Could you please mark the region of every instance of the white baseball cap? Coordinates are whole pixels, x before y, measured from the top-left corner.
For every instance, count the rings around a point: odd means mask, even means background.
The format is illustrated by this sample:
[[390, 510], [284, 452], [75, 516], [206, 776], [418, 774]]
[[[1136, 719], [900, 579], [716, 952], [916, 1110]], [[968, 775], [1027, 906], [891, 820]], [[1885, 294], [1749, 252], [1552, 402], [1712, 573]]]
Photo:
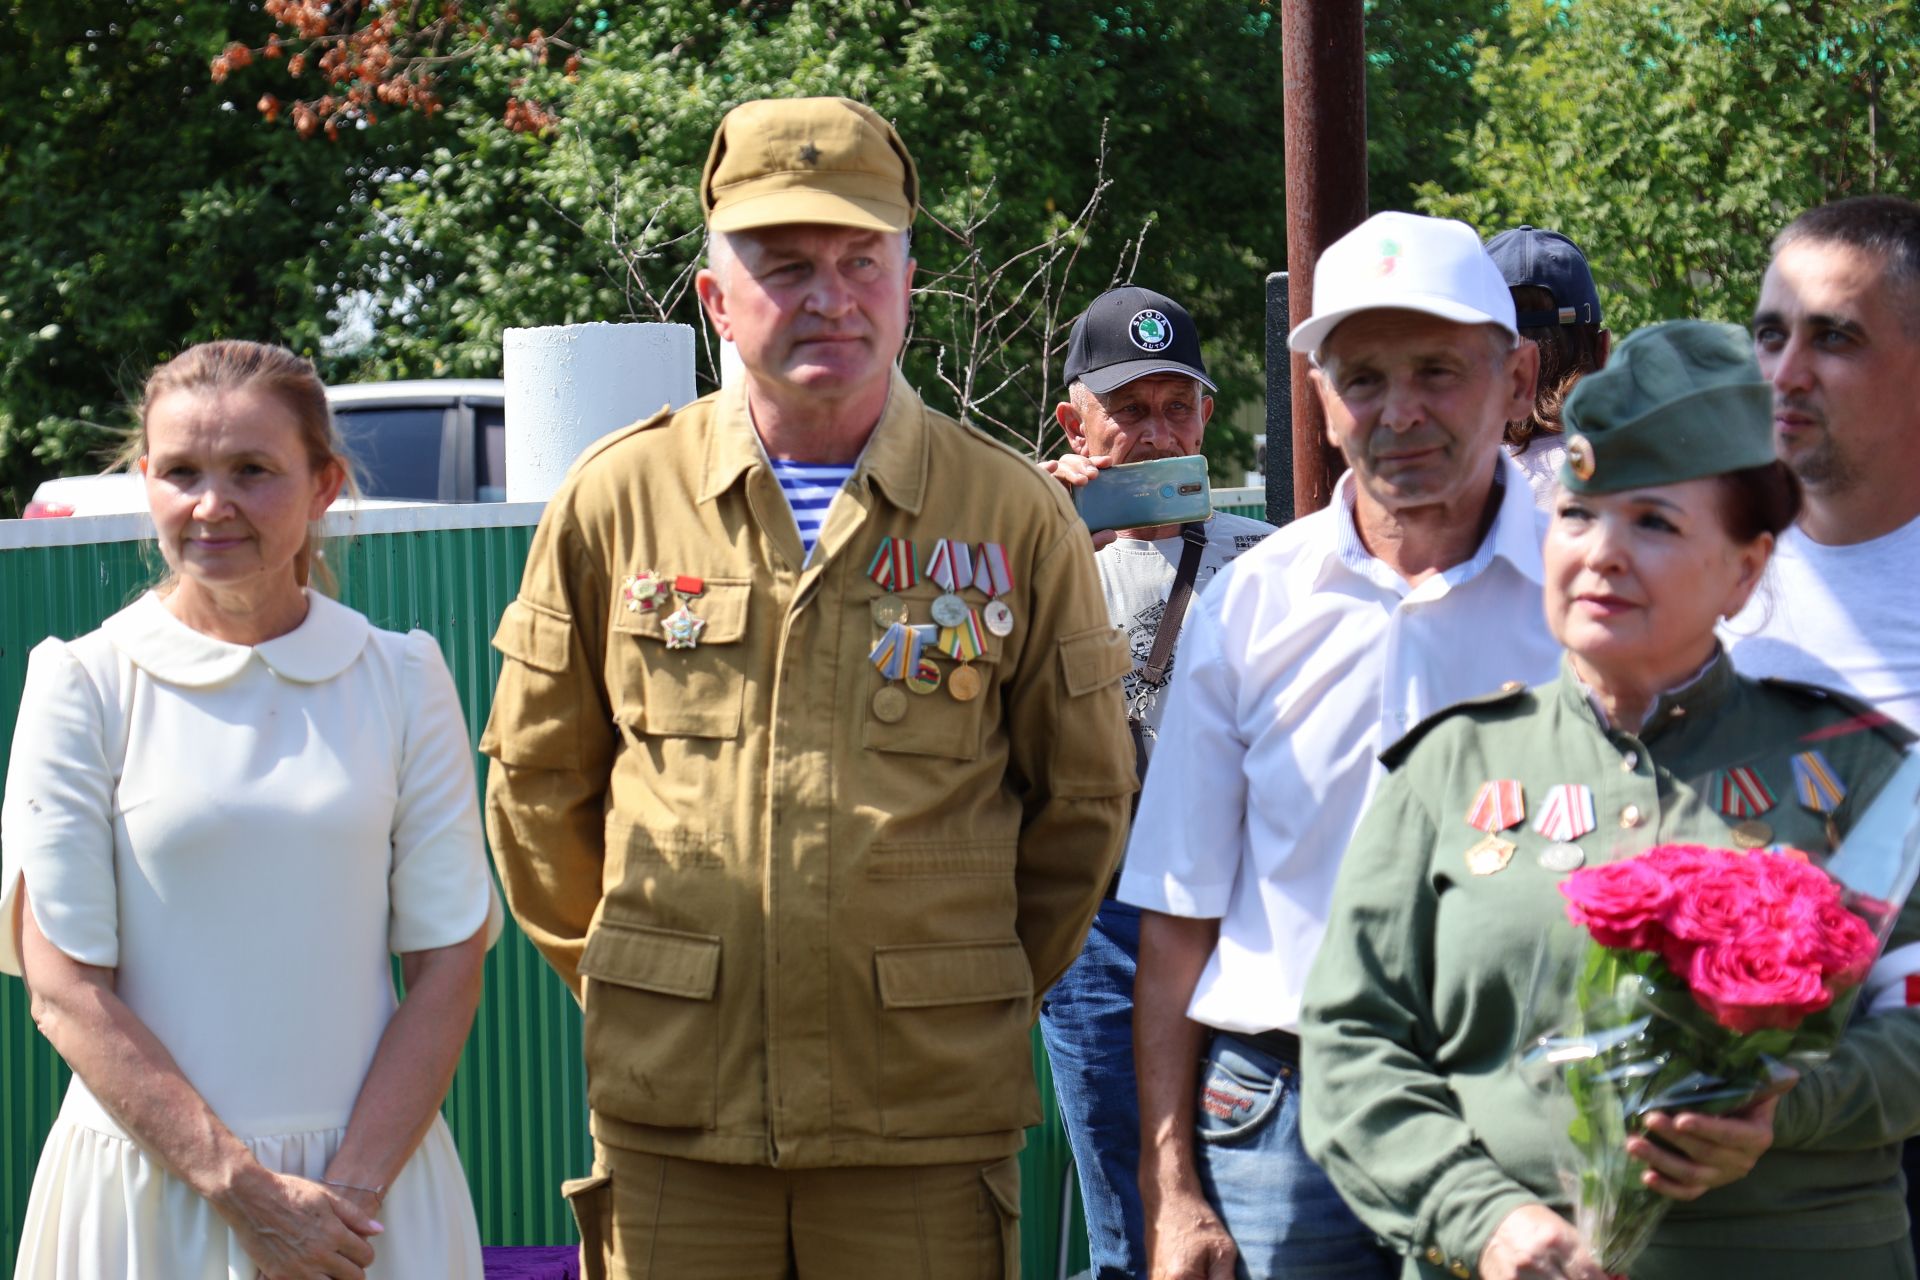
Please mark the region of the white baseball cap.
[[1484, 248], [1478, 234], [1464, 222], [1388, 210], [1373, 216], [1324, 249], [1314, 270], [1312, 315], [1290, 331], [1288, 345], [1292, 350], [1313, 356], [1338, 324], [1358, 312], [1377, 309], [1412, 310], [1462, 324], [1496, 324], [1518, 337], [1515, 307], [1503, 274]]

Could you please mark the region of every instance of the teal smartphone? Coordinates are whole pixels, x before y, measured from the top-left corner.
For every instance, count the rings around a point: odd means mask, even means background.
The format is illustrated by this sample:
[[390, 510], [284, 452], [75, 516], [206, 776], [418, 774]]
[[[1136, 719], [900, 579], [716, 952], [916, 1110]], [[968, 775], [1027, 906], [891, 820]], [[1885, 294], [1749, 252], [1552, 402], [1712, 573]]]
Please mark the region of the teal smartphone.
[[1206, 458], [1195, 455], [1113, 466], [1100, 471], [1085, 485], [1074, 491], [1077, 512], [1092, 532], [1159, 526], [1206, 519], [1212, 513]]

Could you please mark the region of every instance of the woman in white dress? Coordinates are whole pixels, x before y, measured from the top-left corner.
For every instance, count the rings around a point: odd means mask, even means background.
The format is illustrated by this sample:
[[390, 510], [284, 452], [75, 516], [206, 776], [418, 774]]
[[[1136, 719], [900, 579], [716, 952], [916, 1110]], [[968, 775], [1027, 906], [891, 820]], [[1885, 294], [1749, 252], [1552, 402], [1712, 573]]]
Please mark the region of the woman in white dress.
[[[32, 652], [0, 813], [0, 970], [25, 977], [36, 1022], [75, 1074], [36, 1171], [15, 1274], [33, 1280], [344, 1280], [480, 1276], [480, 1245], [463, 1171], [439, 1111], [478, 1002], [482, 962], [502, 919], [483, 851], [470, 746], [451, 679], [431, 636], [386, 632], [308, 586], [313, 526], [349, 478], [313, 366], [279, 347], [226, 341], [193, 348], [154, 372], [143, 395], [140, 463], [169, 580], [77, 641], [46, 640]], [[388, 955], [399, 955], [407, 995], [396, 1002]]]

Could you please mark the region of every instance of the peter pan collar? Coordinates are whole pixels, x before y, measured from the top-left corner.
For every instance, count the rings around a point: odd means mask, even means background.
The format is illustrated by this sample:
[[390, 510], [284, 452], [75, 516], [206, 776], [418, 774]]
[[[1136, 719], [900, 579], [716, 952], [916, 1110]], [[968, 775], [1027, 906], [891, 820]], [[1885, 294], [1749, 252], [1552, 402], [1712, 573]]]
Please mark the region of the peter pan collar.
[[363, 615], [309, 589], [307, 616], [295, 630], [252, 647], [217, 640], [190, 627], [171, 614], [158, 594], [152, 591], [102, 624], [103, 635], [131, 662], [159, 680], [183, 687], [210, 687], [236, 679], [256, 657], [279, 677], [302, 683], [320, 683], [338, 676], [356, 661], [370, 637], [371, 626]]

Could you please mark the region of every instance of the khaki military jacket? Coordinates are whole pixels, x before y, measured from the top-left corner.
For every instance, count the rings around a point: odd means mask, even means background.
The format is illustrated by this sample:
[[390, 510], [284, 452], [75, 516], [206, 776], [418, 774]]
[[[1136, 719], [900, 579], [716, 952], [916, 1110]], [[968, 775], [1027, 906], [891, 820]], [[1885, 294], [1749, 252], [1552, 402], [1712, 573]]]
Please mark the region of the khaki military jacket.
[[[1056, 482], [1010, 451], [928, 409], [896, 373], [887, 408], [808, 560], [737, 387], [614, 434], [583, 457], [541, 518], [520, 590], [494, 637], [505, 660], [482, 750], [492, 757], [486, 807], [490, 842], [516, 919], [582, 1001], [593, 1133], [614, 1146], [706, 1160], [796, 1167], [953, 1162], [1004, 1157], [1040, 1117], [1028, 1037], [1038, 998], [1074, 958], [1124, 843], [1134, 768], [1119, 695], [1130, 652], [1107, 618], [1087, 535]], [[874, 601], [891, 594], [923, 625], [938, 594], [926, 565], [937, 538], [1005, 547], [1013, 628], [973, 663], [983, 688], [968, 702], [950, 696], [953, 659], [932, 657], [944, 678], [932, 693], [906, 693], [868, 660], [879, 637]], [[885, 538], [913, 540], [918, 582], [890, 593], [868, 575]], [[673, 619], [682, 605], [705, 623], [692, 647], [677, 647]], [[647, 575], [665, 579], [665, 593], [641, 600]], [[972, 588], [960, 594], [977, 611], [988, 597]]]
[[[1723, 655], [1686, 689], [1664, 696], [1637, 734], [1606, 725], [1569, 666], [1554, 684], [1510, 691], [1440, 713], [1382, 755], [1390, 770], [1356, 832], [1339, 873], [1325, 941], [1309, 977], [1303, 1021], [1304, 1140], [1360, 1217], [1405, 1256], [1407, 1276], [1468, 1276], [1497, 1224], [1516, 1207], [1543, 1201], [1567, 1211], [1554, 1160], [1572, 1114], [1527, 1083], [1514, 1067], [1537, 957], [1570, 962], [1583, 955], [1587, 936], [1569, 923], [1558, 885], [1571, 868], [1556, 864], [1534, 822], [1559, 784], [1590, 787], [1596, 827], [1576, 840], [1589, 866], [1671, 842], [1739, 848], [1738, 821], [1765, 823], [1745, 834], [1823, 854], [1847, 829], [1899, 760], [1905, 735], [1851, 700], [1806, 686], [1742, 679]], [[1781, 1100], [1774, 1147], [1747, 1178], [1670, 1211], [1655, 1244], [1698, 1254], [1689, 1276], [1735, 1278], [1713, 1267], [1716, 1245], [1835, 1250], [1885, 1243], [1905, 1231], [1897, 1137], [1920, 1124], [1920, 1009], [1879, 1015], [1850, 1030], [1831, 1059]], [[1520, 781], [1527, 814], [1502, 836], [1515, 846], [1505, 866], [1476, 874], [1466, 855], [1484, 836], [1466, 820], [1485, 782]], [[1797, 799], [1792, 757], [1816, 749], [1848, 789], [1844, 800], [1824, 814]], [[1757, 819], [1722, 812], [1721, 771], [1750, 768], [1775, 800]], [[1892, 946], [1920, 938], [1920, 913], [1910, 904], [1896, 925]]]

